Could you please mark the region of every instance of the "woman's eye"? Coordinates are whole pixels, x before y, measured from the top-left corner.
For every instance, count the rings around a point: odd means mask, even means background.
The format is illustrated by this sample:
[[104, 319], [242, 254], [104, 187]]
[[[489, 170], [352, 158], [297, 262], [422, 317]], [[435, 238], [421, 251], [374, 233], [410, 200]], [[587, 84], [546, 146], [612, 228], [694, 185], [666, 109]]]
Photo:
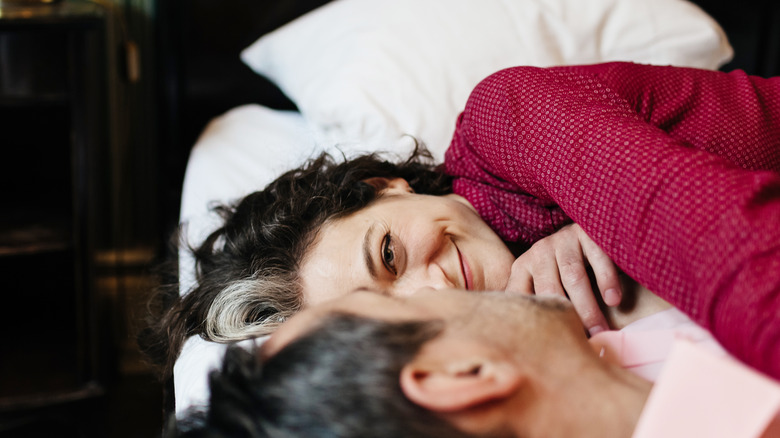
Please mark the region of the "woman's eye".
[[382, 242], [382, 252], [381, 256], [383, 264], [389, 271], [395, 275], [397, 275], [397, 272], [395, 264], [395, 255], [394, 251], [392, 238], [388, 232], [385, 236]]

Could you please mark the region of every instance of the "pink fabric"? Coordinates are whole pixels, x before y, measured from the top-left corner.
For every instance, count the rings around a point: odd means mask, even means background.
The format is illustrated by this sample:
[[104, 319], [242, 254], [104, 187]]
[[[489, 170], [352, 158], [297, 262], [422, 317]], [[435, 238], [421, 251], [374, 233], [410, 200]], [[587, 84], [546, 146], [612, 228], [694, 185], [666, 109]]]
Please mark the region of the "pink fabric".
[[506, 241], [534, 242], [574, 219], [626, 273], [692, 317], [694, 321], [709, 329], [728, 351], [760, 370], [780, 379], [780, 78], [762, 79], [736, 71], [728, 74], [694, 69], [612, 63], [544, 69], [528, 67], [509, 68], [490, 76], [476, 87], [459, 119], [446, 159], [446, 171], [455, 176], [454, 191], [470, 201], [485, 219]]
[[590, 338], [589, 343], [602, 358], [623, 367], [655, 383], [634, 433], [634, 438], [655, 437], [688, 437], [697, 436], [733, 438], [776, 437], [780, 407], [780, 386], [737, 362], [720, 347], [709, 332], [694, 323], [677, 309], [672, 308], [638, 320], [619, 331], [604, 331]]
[[604, 331], [588, 339], [594, 350], [604, 358], [650, 381], [656, 381], [668, 358], [673, 345], [680, 340], [685, 340], [696, 344], [716, 356], [727, 356], [726, 352], [708, 331], [695, 323], [686, 315], [673, 307], [641, 319], [618, 331]]
[[693, 343], [678, 340], [674, 345], [667, 362], [648, 399], [633, 435], [634, 438], [686, 438], [690, 437], [729, 438], [777, 437], [778, 415], [780, 411], [780, 386], [775, 382], [749, 369], [733, 359], [713, 356]]

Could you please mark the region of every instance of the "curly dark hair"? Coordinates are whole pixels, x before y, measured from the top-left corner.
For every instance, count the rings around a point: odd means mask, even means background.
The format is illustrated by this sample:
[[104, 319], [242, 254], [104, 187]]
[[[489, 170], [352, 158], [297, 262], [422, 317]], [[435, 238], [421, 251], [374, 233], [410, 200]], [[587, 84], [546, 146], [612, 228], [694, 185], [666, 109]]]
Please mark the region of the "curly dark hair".
[[148, 326], [140, 333], [138, 340], [142, 349], [153, 362], [161, 367], [163, 378], [169, 375], [185, 339], [196, 334], [210, 341], [229, 342], [269, 334], [285, 319], [302, 308], [302, 295], [298, 274], [300, 263], [323, 224], [330, 220], [344, 217], [366, 206], [376, 198], [378, 189], [365, 181], [371, 178], [405, 178], [416, 193], [442, 195], [452, 192], [452, 181], [433, 160], [429, 152], [422, 146], [418, 146], [407, 159], [396, 163], [384, 159], [377, 153], [336, 161], [330, 154], [323, 154], [300, 167], [286, 172], [262, 190], [250, 194], [233, 204], [214, 207], [224, 221], [221, 227], [211, 233], [199, 247], [193, 248], [183, 242], [178, 250], [193, 251], [196, 267], [196, 285], [183, 296], [179, 296], [178, 284], [170, 284], [158, 294]]

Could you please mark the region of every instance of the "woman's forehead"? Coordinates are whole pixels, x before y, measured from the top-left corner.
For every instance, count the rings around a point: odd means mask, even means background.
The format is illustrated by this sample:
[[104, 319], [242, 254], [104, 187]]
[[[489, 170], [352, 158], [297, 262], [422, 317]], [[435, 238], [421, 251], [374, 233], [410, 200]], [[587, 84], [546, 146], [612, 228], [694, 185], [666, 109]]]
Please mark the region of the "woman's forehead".
[[368, 272], [363, 264], [363, 243], [365, 234], [370, 226], [370, 221], [351, 218], [347, 217], [340, 221], [334, 221], [324, 225], [308, 249], [300, 265], [299, 276], [304, 296], [304, 302], [310, 305], [320, 303], [349, 293], [361, 286], [368, 286]]

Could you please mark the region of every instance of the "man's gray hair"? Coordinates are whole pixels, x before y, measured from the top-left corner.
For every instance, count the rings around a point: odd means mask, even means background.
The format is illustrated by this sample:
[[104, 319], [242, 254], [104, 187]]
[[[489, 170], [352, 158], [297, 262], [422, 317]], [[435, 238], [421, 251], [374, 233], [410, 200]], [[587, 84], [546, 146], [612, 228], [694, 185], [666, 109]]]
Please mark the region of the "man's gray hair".
[[208, 410], [192, 414], [171, 429], [170, 436], [181, 437], [361, 437], [392, 438], [439, 437], [465, 438], [471, 437], [405, 397], [399, 383], [401, 370], [417, 353], [424, 343], [440, 334], [443, 325], [438, 321], [419, 321], [391, 322], [368, 319], [352, 315], [338, 314], [325, 319], [322, 324], [292, 343], [264, 362], [256, 354], [237, 347], [229, 348], [221, 369], [210, 374], [211, 400]]

